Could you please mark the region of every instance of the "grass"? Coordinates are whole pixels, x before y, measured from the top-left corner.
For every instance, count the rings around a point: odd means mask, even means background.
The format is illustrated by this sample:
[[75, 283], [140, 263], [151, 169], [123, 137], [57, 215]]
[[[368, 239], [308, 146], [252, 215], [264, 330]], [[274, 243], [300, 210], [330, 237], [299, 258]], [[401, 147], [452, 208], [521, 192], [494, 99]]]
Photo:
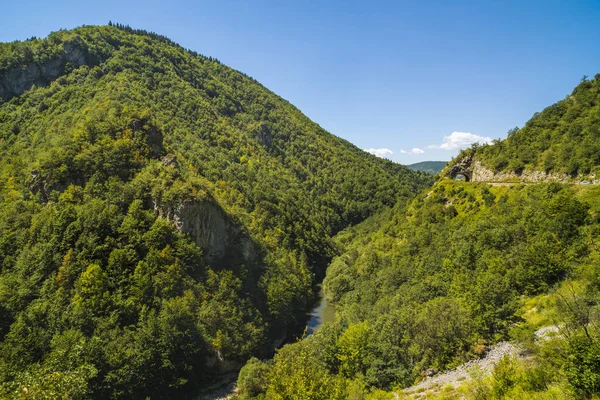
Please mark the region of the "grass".
[[553, 292], [548, 294], [544, 294], [524, 299], [521, 308], [522, 312], [522, 316], [526, 323], [534, 328], [539, 328], [544, 326], [553, 325], [556, 320], [557, 312], [556, 307], [557, 297]]
[[590, 205], [590, 210], [592, 213], [600, 211], [600, 185], [572, 185], [572, 189], [580, 200], [584, 201]]

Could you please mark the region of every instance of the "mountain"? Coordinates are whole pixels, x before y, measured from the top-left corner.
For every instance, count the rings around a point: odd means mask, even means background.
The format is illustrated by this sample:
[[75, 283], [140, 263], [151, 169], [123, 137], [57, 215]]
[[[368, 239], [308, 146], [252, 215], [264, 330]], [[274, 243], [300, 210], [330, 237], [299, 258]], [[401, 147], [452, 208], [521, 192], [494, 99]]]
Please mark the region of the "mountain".
[[433, 175], [439, 174], [447, 163], [446, 161], [424, 161], [408, 165], [406, 166], [412, 170], [424, 172]]
[[[594, 345], [600, 344], [600, 332], [596, 329], [598, 306], [597, 278], [588, 279], [600, 272], [596, 260], [600, 254], [594, 246], [587, 247], [588, 240], [598, 241], [598, 201], [593, 209], [583, 199], [600, 195], [596, 186], [573, 187], [554, 183], [523, 186], [490, 186], [484, 183], [443, 180], [414, 200], [403, 203], [337, 235], [336, 242], [345, 251], [328, 266], [324, 287], [329, 301], [335, 304], [336, 320], [301, 342], [285, 346], [271, 362], [261, 364], [257, 359], [245, 366], [240, 375], [241, 390], [252, 397], [264, 393], [269, 398], [309, 398], [311, 390], [318, 393], [314, 398], [341, 399], [373, 393], [373, 398], [393, 398], [392, 393], [380, 393], [412, 385], [428, 374], [446, 370], [483, 355], [495, 343], [517, 337], [533, 343], [535, 330], [548, 325], [562, 324], [574, 317], [571, 313], [557, 310], [562, 295], [570, 299], [569, 289], [576, 288], [576, 296], [589, 302], [585, 312], [595, 315], [589, 329]], [[564, 360], [598, 356], [597, 347], [575, 353], [568, 344], [558, 348]], [[541, 379], [543, 385], [561, 382], [572, 388], [568, 377], [548, 375]], [[556, 370], [569, 369], [577, 373], [585, 368], [574, 361], [562, 361]], [[573, 338], [586, 337], [582, 325], [572, 324]], [[536, 371], [549, 369], [548, 362], [559, 362], [541, 357]], [[531, 350], [532, 354], [543, 355], [553, 347]], [[257, 370], [269, 378], [258, 385]], [[600, 369], [595, 368], [595, 376], [600, 378]]]
[[112, 24], [98, 27], [90, 26], [51, 33], [47, 38], [0, 44], [0, 397], [63, 398], [177, 398], [211, 381], [214, 374], [238, 369], [250, 356], [267, 357], [278, 342], [297, 335], [329, 262], [338, 252], [330, 238], [339, 231], [420, 192], [433, 182], [431, 177], [367, 153], [317, 126], [292, 105], [250, 78], [212, 59], [185, 49], [159, 35]]
[[[385, 399], [422, 397], [439, 399], [458, 398], [490, 399], [541, 398], [574, 399], [597, 397], [600, 392], [600, 252], [600, 185], [580, 182], [583, 175], [594, 174], [597, 156], [586, 151], [599, 145], [597, 96], [600, 91], [600, 75], [592, 81], [582, 82], [569, 98], [543, 111], [505, 140], [464, 150], [446, 166], [438, 181], [413, 199], [403, 198], [396, 205], [338, 233], [333, 239], [342, 253], [330, 263], [322, 286], [329, 302], [335, 306], [336, 319], [299, 343], [286, 345], [267, 363], [254, 358], [241, 370], [238, 382], [241, 398]], [[444, 370], [469, 370], [468, 361], [482, 357], [497, 344], [511, 340], [524, 356], [501, 358], [491, 371], [470, 371], [471, 377], [458, 387], [451, 384], [426, 392], [404, 393], [400, 390]], [[558, 158], [550, 174], [538, 169], [550, 152], [560, 152], [569, 147], [574, 159]], [[524, 161], [521, 171], [489, 170], [492, 160]], [[581, 167], [569, 171], [564, 168], [573, 160]], [[461, 181], [451, 179], [460, 173], [466, 177]], [[506, 181], [488, 183], [501, 177]], [[566, 178], [555, 171], [567, 173]]]
[[476, 180], [506, 180], [549, 181], [596, 180], [600, 173], [600, 73], [592, 79], [585, 79], [564, 99], [535, 114], [523, 127], [510, 130], [505, 140], [496, 140], [493, 145], [486, 145], [474, 148], [472, 152], [465, 152], [455, 160], [455, 164], [466, 160]]

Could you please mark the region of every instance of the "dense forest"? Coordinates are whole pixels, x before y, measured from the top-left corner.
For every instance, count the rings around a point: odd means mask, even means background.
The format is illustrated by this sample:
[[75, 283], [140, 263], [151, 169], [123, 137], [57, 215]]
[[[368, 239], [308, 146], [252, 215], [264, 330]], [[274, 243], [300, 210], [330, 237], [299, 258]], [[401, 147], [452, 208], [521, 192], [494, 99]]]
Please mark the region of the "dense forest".
[[[599, 289], [599, 253], [594, 245], [600, 238], [598, 187], [575, 188], [557, 183], [492, 187], [482, 183], [468, 183], [445, 180], [407, 204], [399, 203], [396, 207], [338, 235], [335, 242], [345, 251], [331, 262], [324, 284], [327, 295], [336, 306], [336, 322], [326, 325], [309, 338], [280, 350], [274, 359], [264, 363], [254, 360], [242, 369], [239, 382], [243, 397], [327, 399], [364, 398], [394, 398], [392, 392], [421, 380], [428, 369], [445, 370], [482, 355], [497, 341], [514, 339], [533, 342], [533, 331], [546, 323], [569, 324], [568, 343], [551, 349], [556, 354], [544, 359], [544, 364], [526, 372], [531, 385], [517, 388], [524, 393], [521, 398], [530, 398], [560, 383], [575, 397], [600, 392], [600, 360]], [[551, 293], [564, 294], [566, 311], [547, 318], [541, 315], [529, 322], [526, 314], [528, 301], [542, 309], [535, 298], [544, 299]], [[578, 283], [574, 292], [558, 290], [566, 280]], [[472, 398], [515, 398], [511, 395], [480, 397], [471, 392]], [[596, 199], [593, 209], [585, 199]]]
[[[326, 296], [335, 306], [336, 318], [307, 339], [283, 347], [272, 360], [253, 359], [239, 372], [239, 398], [294, 399], [395, 399], [399, 398], [546, 399], [596, 399], [600, 390], [600, 186], [553, 182], [535, 184], [466, 182], [442, 178], [413, 199], [403, 198], [393, 207], [337, 234], [333, 240], [340, 253], [329, 265], [323, 285]], [[581, 174], [593, 172], [598, 162], [590, 150], [598, 146], [598, 110], [596, 101], [600, 87], [600, 75], [593, 81], [583, 81], [569, 98], [533, 117], [523, 129], [512, 131], [506, 140], [464, 150], [449, 164], [449, 168], [465, 159], [477, 159], [487, 163], [502, 159], [509, 163], [496, 166], [496, 172], [516, 162], [532, 171], [548, 171]], [[471, 377], [458, 387], [450, 386], [427, 393], [402, 391], [438, 371], [449, 370], [471, 360], [481, 358], [499, 341], [516, 342], [525, 356], [519, 357], [507, 355], [498, 362], [489, 376], [476, 369], [470, 371]], [[549, 170], [539, 163], [551, 152], [559, 152], [566, 148], [572, 149]], [[578, 169], [564, 169], [571, 160], [578, 163]], [[554, 334], [548, 336], [537, 333], [541, 327]]]
[[[339, 250], [331, 239], [337, 232], [414, 195], [434, 182], [430, 176], [373, 156], [319, 128], [299, 111], [252, 79], [214, 60], [184, 49], [159, 35], [112, 24], [51, 33], [47, 38], [0, 44], [0, 398], [174, 398], [202, 386], [216, 373], [235, 370], [251, 357], [267, 357], [280, 341], [296, 334], [315, 298], [316, 283], [322, 279], [327, 265]], [[346, 295], [330, 283], [332, 293]]]
[[[527, 357], [502, 359], [488, 376], [475, 373], [464, 385], [432, 395], [439, 398], [534, 399], [592, 398], [600, 392], [600, 186], [557, 183], [492, 185], [439, 178], [376, 157], [323, 130], [294, 107], [251, 78], [212, 59], [183, 48], [161, 35], [114, 24], [51, 33], [47, 38], [0, 44], [0, 398], [30, 399], [141, 398], [180, 398], [192, 395], [224, 373], [239, 370], [237, 399], [392, 399], [404, 396], [402, 390], [429, 375], [484, 356], [497, 342], [509, 340], [522, 346]], [[472, 157], [497, 172], [539, 171], [577, 176], [598, 174], [600, 74], [592, 80], [583, 79], [572, 95], [535, 115], [523, 128], [511, 130], [507, 139], [463, 151], [450, 165]], [[308, 310], [315, 305], [319, 284], [336, 311], [336, 319], [300, 341]], [[535, 332], [544, 327], [555, 328], [555, 335], [541, 338]]]
[[520, 173], [526, 170], [568, 175], [574, 177], [580, 175], [591, 175], [600, 176], [600, 73], [592, 79], [583, 78], [581, 83], [565, 98], [537, 113], [520, 129], [516, 127], [508, 132], [507, 140], [495, 141], [493, 145], [485, 145], [478, 148], [476, 158], [496, 172], [510, 171]]

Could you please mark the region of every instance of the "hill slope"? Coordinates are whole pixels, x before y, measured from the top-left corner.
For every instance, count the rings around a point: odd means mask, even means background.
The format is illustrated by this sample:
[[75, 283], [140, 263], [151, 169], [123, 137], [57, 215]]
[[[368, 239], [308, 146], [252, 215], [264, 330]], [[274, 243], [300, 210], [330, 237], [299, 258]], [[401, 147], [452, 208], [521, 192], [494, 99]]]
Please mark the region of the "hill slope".
[[[574, 188], [557, 184], [522, 185], [493, 187], [483, 183], [469, 183], [444, 180], [408, 204], [402, 204], [339, 234], [336, 239], [344, 253], [334, 259], [328, 269], [324, 285], [329, 300], [335, 303], [337, 322], [323, 328], [302, 342], [284, 347], [271, 362], [266, 364], [269, 378], [262, 387], [268, 398], [304, 393], [310, 386], [321, 393], [314, 398], [341, 399], [376, 390], [409, 386], [433, 369], [442, 371], [484, 354], [490, 344], [509, 339], [522, 321], [522, 303], [530, 297], [545, 294], [559, 286], [566, 278], [597, 273], [597, 249], [587, 246], [598, 239], [597, 209], [592, 212]], [[598, 193], [597, 187], [587, 186], [586, 192]], [[241, 377], [249, 374], [251, 364], [243, 369]], [[583, 287], [593, 287], [588, 280]], [[557, 321], [568, 317], [566, 312]]]
[[[475, 371], [473, 380], [457, 390], [452, 386], [436, 389], [438, 398], [512, 399], [549, 398], [571, 399], [590, 398], [600, 393], [600, 247], [600, 186], [559, 183], [563, 175], [539, 173], [539, 163], [549, 152], [570, 147], [575, 161], [590, 168], [564, 171], [568, 157], [557, 164], [558, 171], [580, 174], [594, 173], [597, 157], [586, 152], [600, 143], [596, 137], [600, 80], [598, 75], [593, 82], [583, 82], [569, 99], [547, 109], [504, 141], [463, 151], [444, 169], [443, 177], [464, 174], [471, 182], [442, 179], [412, 200], [401, 199], [397, 205], [337, 234], [334, 240], [342, 253], [329, 265], [323, 287], [329, 301], [335, 304], [336, 320], [303, 341], [283, 347], [271, 361], [264, 363], [253, 359], [241, 370], [239, 382], [241, 398], [308, 398], [331, 399], [360, 398], [374, 399], [413, 398], [433, 398], [434, 394], [419, 391], [409, 394], [396, 390], [473, 359], [483, 357], [494, 343], [514, 339], [528, 351], [526, 361], [502, 357], [488, 378]], [[520, 161], [529, 156], [528, 167], [514, 174], [516, 181], [493, 186], [481, 181], [492, 158]], [[526, 186], [518, 181], [528, 174], [532, 180]], [[557, 335], [535, 335], [537, 330]]]
[[594, 79], [582, 81], [569, 96], [537, 113], [521, 129], [515, 128], [511, 130], [505, 140], [495, 141], [493, 145], [480, 146], [474, 151], [463, 152], [450, 165], [460, 162], [466, 158], [472, 156], [471, 167], [480, 168], [480, 180], [497, 178], [506, 179], [522, 179], [531, 181], [548, 180], [566, 180], [577, 177], [581, 180], [593, 180], [600, 175], [600, 73]]
[[252, 79], [215, 61], [184, 49], [161, 36], [124, 27], [102, 26], [54, 32], [47, 39], [0, 44], [0, 355], [1, 396], [16, 395], [25, 387], [31, 396], [85, 398], [89, 396], [119, 398], [172, 397], [206, 381], [212, 373], [234, 369], [252, 355], [263, 356], [271, 350], [273, 341], [293, 332], [313, 300], [314, 284], [335, 252], [330, 236], [430, 184], [431, 178], [367, 153], [321, 129], [290, 104]]

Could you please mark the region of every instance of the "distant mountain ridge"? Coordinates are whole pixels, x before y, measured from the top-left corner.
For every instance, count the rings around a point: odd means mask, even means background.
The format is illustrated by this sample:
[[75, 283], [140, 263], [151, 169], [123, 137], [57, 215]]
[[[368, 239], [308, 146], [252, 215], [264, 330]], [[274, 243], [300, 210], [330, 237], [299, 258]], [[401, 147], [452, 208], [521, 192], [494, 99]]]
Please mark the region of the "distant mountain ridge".
[[422, 161], [424, 162], [413, 163], [415, 164], [405, 165], [409, 168], [415, 171], [419, 171], [427, 173], [433, 175], [440, 173], [444, 167], [447, 163], [447, 161]]

